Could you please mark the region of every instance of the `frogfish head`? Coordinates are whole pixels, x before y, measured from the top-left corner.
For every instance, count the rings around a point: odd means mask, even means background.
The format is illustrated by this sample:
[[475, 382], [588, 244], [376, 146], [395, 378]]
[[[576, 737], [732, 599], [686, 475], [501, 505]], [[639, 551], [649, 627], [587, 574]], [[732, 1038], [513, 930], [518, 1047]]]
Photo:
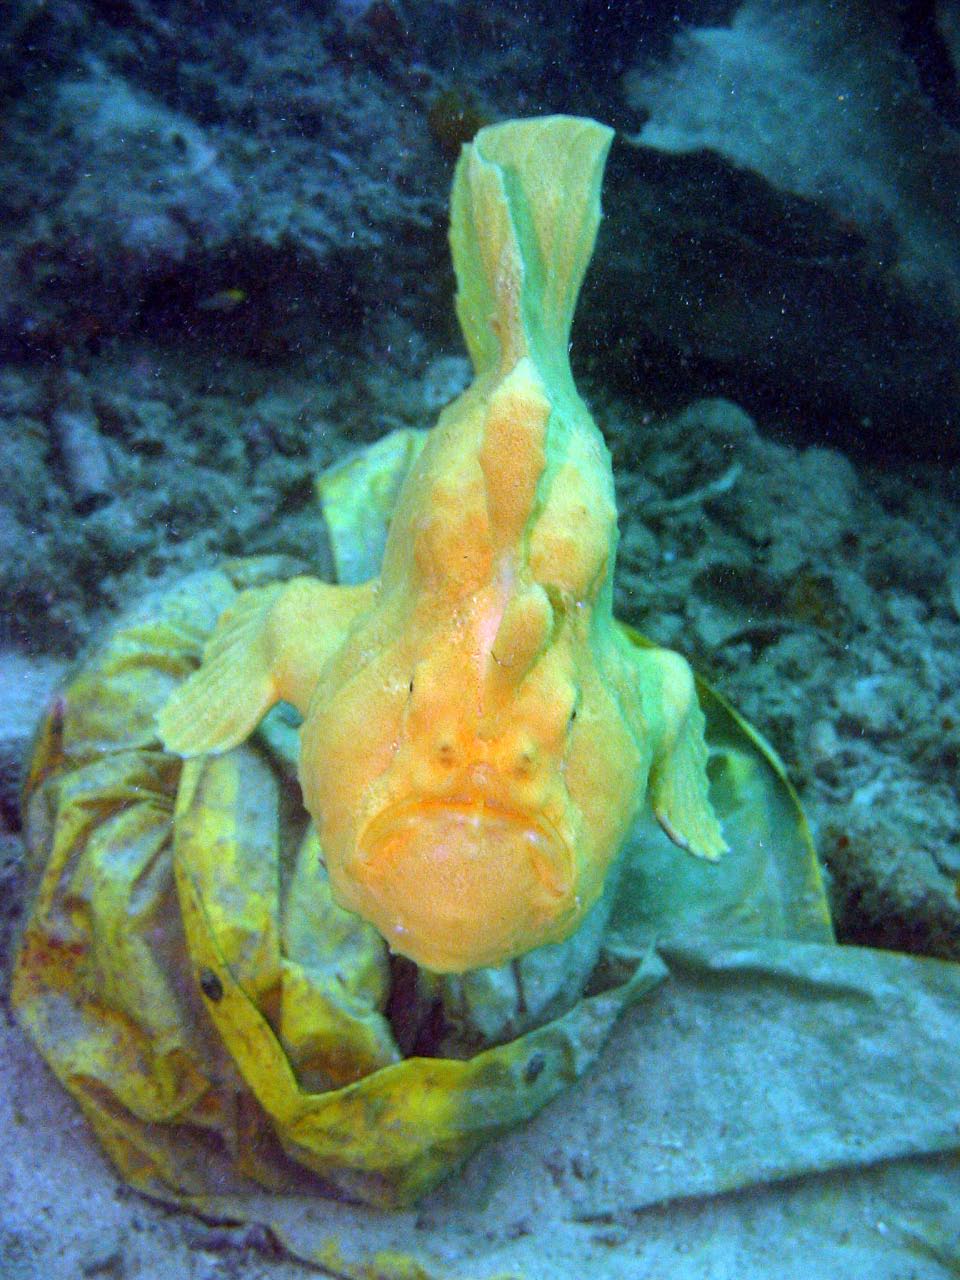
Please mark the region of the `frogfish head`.
[[307, 807], [317, 822], [333, 890], [339, 902], [374, 924], [394, 950], [435, 972], [458, 972], [506, 961], [571, 934], [595, 900], [643, 796], [648, 760], [640, 709], [634, 706], [611, 612], [610, 582], [617, 529], [607, 456], [584, 432], [568, 432], [549, 460], [545, 427], [552, 408], [523, 369], [487, 399], [466, 396], [440, 419], [403, 491], [390, 534], [379, 593], [371, 610], [324, 671], [301, 732], [301, 782]]

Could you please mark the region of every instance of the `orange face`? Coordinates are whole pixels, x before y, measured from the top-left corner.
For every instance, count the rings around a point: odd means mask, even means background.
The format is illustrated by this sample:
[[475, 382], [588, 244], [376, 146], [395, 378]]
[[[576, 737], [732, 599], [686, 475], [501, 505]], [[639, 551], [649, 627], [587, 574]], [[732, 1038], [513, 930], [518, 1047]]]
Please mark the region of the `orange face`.
[[324, 680], [302, 733], [301, 778], [307, 807], [317, 818], [331, 881], [339, 901], [376, 925], [393, 949], [436, 971], [455, 971], [502, 963], [543, 943], [567, 936], [594, 902], [639, 801], [637, 778], [645, 776], [642, 744], [622, 716], [619, 701], [574, 633], [590, 621], [564, 619], [518, 683], [494, 702], [484, 670], [484, 615], [480, 606], [476, 618], [455, 618], [429, 631], [422, 645], [397, 644], [348, 676], [335, 688]]

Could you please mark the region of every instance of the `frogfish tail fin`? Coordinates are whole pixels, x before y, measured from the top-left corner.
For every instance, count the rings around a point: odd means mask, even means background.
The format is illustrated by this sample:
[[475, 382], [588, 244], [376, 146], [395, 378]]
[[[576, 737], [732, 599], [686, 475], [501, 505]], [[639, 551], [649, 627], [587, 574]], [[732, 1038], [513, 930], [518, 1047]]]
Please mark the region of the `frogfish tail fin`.
[[477, 374], [496, 367], [506, 374], [523, 356], [530, 355], [536, 364], [568, 371], [568, 342], [577, 296], [594, 247], [600, 216], [600, 185], [613, 131], [593, 120], [558, 115], [483, 128], [463, 151], [457, 166], [452, 193], [450, 239], [458, 285], [457, 314]]

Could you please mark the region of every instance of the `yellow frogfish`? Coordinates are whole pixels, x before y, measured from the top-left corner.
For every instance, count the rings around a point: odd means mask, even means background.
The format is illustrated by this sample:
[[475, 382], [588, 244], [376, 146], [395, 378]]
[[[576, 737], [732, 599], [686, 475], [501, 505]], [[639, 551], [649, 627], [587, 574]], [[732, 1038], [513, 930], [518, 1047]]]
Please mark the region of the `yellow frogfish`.
[[450, 239], [458, 286], [456, 309], [476, 375], [472, 385], [443, 411], [398, 494], [379, 578], [359, 586], [337, 586], [305, 576], [243, 593], [218, 622], [199, 668], [163, 707], [158, 724], [166, 749], [185, 755], [224, 751], [245, 740], [272, 705], [285, 700], [301, 713], [299, 776], [305, 805], [316, 825], [335, 899], [377, 927], [392, 949], [431, 971], [453, 973], [502, 963], [573, 934], [597, 897], [645, 798], [670, 839], [693, 854], [713, 860], [726, 848], [708, 797], [704, 724], [688, 663], [672, 651], [636, 647], [612, 617], [612, 587], [618, 531], [610, 455], [573, 380], [567, 352], [574, 307], [597, 234], [601, 175], [613, 133], [591, 120], [558, 116], [485, 127], [461, 153], [453, 183]]

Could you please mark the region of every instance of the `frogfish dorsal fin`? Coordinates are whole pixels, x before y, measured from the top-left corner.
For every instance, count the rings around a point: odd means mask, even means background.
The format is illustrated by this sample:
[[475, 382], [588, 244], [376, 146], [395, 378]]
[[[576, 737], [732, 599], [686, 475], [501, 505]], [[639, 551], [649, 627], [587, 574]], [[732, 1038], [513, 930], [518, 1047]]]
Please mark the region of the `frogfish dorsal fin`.
[[464, 149], [457, 167], [452, 194], [450, 241], [458, 284], [457, 313], [477, 375], [495, 367], [507, 372], [527, 353], [539, 368], [569, 377], [567, 349], [576, 299], [593, 250], [600, 214], [600, 190], [603, 168], [614, 131], [592, 120], [563, 116], [510, 122], [483, 130], [472, 145]]

